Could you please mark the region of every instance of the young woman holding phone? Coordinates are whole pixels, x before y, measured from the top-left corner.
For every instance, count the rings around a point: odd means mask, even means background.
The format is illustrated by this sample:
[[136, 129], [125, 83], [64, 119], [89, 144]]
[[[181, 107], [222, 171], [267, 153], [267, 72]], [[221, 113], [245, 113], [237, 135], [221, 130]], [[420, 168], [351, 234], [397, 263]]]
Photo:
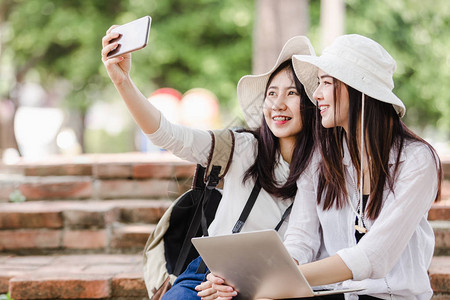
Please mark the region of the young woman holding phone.
[[[315, 120], [314, 106], [308, 98], [302, 85], [293, 72], [291, 57], [295, 54], [312, 55], [314, 51], [308, 39], [300, 36], [289, 40], [282, 50], [274, 67], [266, 74], [243, 76], [238, 85], [238, 97], [246, 120], [252, 131], [235, 133], [235, 145], [233, 159], [224, 180], [223, 195], [214, 220], [207, 230], [211, 236], [231, 233], [234, 226], [256, 182], [262, 187], [255, 204], [242, 230], [246, 231], [275, 228], [286, 210], [291, 205], [297, 189], [296, 181], [311, 160], [314, 144], [313, 136]], [[103, 39], [102, 59], [109, 76], [138, 124], [154, 144], [169, 150], [183, 159], [206, 165], [211, 141], [210, 135], [207, 131], [193, 129], [171, 123], [147, 100], [133, 83], [129, 75], [131, 60], [130, 54], [108, 59], [107, 54], [117, 45], [108, 43], [118, 35], [111, 33], [112, 26]], [[179, 276], [173, 287], [164, 295], [163, 299], [199, 299], [203, 295], [208, 295], [215, 292], [208, 284], [194, 289], [205, 280], [205, 273], [196, 273], [201, 258], [194, 260], [185, 272]], [[286, 222], [280, 227], [279, 233], [282, 237], [287, 227]]]

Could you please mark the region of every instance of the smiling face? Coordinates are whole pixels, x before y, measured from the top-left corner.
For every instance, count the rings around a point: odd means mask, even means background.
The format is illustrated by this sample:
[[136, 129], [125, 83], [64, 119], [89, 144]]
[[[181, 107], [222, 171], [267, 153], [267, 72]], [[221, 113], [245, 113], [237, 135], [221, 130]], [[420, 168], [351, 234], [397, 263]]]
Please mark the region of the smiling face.
[[[349, 94], [346, 85], [327, 74], [321, 70], [319, 70], [318, 75], [319, 85], [313, 95], [314, 99], [318, 102], [318, 108], [320, 109], [321, 121], [322, 125], [326, 128], [330, 128], [338, 126], [343, 128], [348, 133], [349, 103]], [[334, 98], [336, 94], [337, 99]]]
[[287, 142], [295, 143], [298, 134], [302, 129], [302, 125], [300, 111], [300, 96], [296, 88], [292, 73], [287, 67], [275, 75], [268, 86], [264, 102], [264, 117], [268, 126], [274, 135], [280, 140], [280, 144]]

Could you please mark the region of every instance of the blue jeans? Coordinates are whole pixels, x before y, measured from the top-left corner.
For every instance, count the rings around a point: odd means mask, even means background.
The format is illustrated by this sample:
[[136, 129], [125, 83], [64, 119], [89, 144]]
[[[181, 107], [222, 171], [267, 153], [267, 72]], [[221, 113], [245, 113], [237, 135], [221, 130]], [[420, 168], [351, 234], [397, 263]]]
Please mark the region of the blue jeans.
[[197, 296], [197, 292], [195, 289], [196, 286], [202, 283], [205, 279], [206, 273], [196, 273], [199, 266], [202, 260], [200, 256], [189, 264], [186, 270], [177, 278], [172, 287], [168, 292], [166, 292], [162, 298], [162, 300], [176, 300], [183, 299], [190, 300], [188, 299], [197, 300], [201, 298]]

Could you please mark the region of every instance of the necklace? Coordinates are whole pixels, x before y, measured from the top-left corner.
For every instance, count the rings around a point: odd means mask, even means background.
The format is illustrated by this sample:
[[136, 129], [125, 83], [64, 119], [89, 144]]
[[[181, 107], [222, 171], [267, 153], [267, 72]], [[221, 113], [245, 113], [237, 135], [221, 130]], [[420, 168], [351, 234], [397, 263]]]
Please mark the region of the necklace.
[[353, 202], [350, 198], [350, 197], [347, 198], [351, 208], [353, 212], [356, 216], [358, 220], [358, 224], [354, 226], [355, 230], [356, 230], [360, 233], [365, 233], [368, 231], [365, 227], [363, 219], [364, 217], [364, 212], [362, 208], [362, 201], [363, 203], [362, 194], [362, 188], [361, 191], [361, 195], [358, 191], [358, 189], [352, 176], [350, 176], [352, 180], [352, 184], [354, 188], [354, 194], [358, 199], [357, 204], [357, 208], [354, 207]]
[[363, 160], [364, 153], [364, 142], [365, 144], [364, 133], [365, 130], [364, 125], [365, 99], [365, 95], [363, 92], [362, 96], [361, 121], [360, 130], [361, 134], [360, 145], [360, 188], [359, 195], [358, 195], [357, 186], [354, 182], [352, 178], [356, 191], [356, 195], [360, 197], [358, 197], [358, 211], [355, 210], [352, 203], [351, 204], [352, 210], [356, 213], [358, 220], [358, 224], [354, 228], [360, 233], [366, 233], [367, 231], [364, 225], [363, 219], [364, 215], [363, 200], [364, 173]]

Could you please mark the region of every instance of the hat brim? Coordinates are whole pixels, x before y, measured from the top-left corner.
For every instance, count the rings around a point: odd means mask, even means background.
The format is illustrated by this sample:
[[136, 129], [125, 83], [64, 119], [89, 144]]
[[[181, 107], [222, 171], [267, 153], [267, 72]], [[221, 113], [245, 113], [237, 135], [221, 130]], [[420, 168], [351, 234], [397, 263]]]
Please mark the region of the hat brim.
[[[245, 120], [249, 128], [255, 129], [261, 126], [262, 116], [262, 111], [264, 103], [265, 89], [270, 75], [285, 61], [291, 59], [294, 54], [316, 55], [308, 38], [304, 36], [296, 36], [287, 41], [280, 53], [280, 54], [273, 68], [269, 71], [263, 74], [255, 75], [247, 75], [242, 77], [238, 83], [237, 88], [237, 95]], [[308, 96], [312, 98], [312, 93], [310, 94], [307, 92], [313, 87], [308, 87], [300, 80], [301, 83], [305, 86]]]
[[404, 116], [406, 109], [402, 101], [389, 89], [382, 85], [377, 86], [376, 81], [368, 80], [366, 74], [357, 68], [348, 71], [348, 66], [344, 60], [324, 55], [321, 56], [295, 55], [293, 57], [293, 66], [296, 74], [300, 81], [305, 82], [310, 82], [314, 81], [314, 91], [318, 86], [317, 82], [318, 82], [317, 74], [319, 69], [359, 91], [373, 98], [386, 103], [392, 104], [395, 110], [400, 117]]

